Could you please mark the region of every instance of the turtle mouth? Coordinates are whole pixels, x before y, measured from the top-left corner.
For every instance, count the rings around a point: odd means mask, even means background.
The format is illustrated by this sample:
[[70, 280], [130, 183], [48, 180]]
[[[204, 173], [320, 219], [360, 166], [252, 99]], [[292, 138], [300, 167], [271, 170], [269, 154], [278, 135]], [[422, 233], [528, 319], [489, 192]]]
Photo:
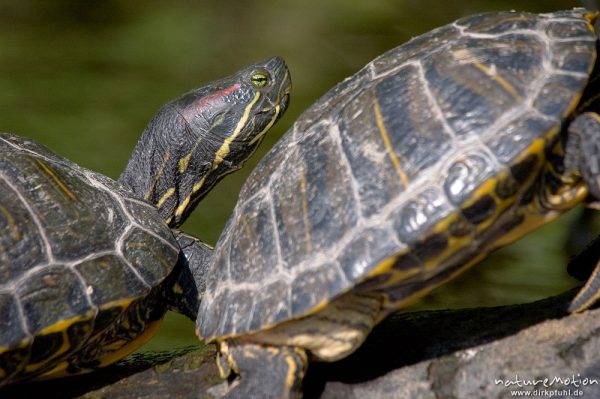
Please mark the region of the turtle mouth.
[[278, 118], [285, 112], [289, 104], [290, 100], [290, 91], [288, 90], [282, 93], [276, 100], [268, 99], [267, 103], [265, 107], [261, 109], [260, 113], [268, 113], [272, 112], [279, 106], [279, 113]]

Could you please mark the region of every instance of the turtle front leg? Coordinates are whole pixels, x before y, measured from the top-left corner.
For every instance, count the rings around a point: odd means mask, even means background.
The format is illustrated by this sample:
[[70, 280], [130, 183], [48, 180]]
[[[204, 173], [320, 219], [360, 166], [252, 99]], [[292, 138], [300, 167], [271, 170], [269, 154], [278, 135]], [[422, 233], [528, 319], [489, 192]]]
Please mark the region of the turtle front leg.
[[[593, 113], [585, 113], [576, 117], [569, 127], [568, 140], [565, 149], [565, 156], [564, 160], [567, 171], [574, 171], [582, 176], [591, 197], [591, 207], [597, 208], [600, 204], [600, 115]], [[593, 305], [600, 297], [600, 236], [588, 245], [582, 252], [572, 259], [568, 267], [569, 274], [583, 280], [587, 277], [587, 281], [570, 304], [569, 311], [574, 312], [581, 312]]]
[[576, 296], [571, 302], [569, 309], [570, 312], [580, 312], [590, 307], [596, 301], [600, 298], [600, 236], [591, 241], [583, 250], [570, 260], [567, 269], [569, 274], [579, 280], [586, 281], [586, 284], [580, 290]]
[[181, 249], [177, 264], [169, 278], [165, 283], [163, 295], [168, 308], [188, 317], [194, 322], [197, 316], [199, 304], [206, 289], [206, 277], [207, 271], [212, 255], [212, 248], [197, 238], [188, 234], [178, 231], [174, 231], [174, 235]]
[[222, 378], [231, 378], [233, 374], [237, 375], [232, 381], [223, 397], [227, 399], [243, 399], [254, 398], [277, 399], [294, 399], [302, 397], [301, 385], [308, 365], [308, 357], [303, 349], [287, 346], [269, 346], [250, 343], [239, 340], [228, 340], [220, 343], [220, 354], [217, 362]]

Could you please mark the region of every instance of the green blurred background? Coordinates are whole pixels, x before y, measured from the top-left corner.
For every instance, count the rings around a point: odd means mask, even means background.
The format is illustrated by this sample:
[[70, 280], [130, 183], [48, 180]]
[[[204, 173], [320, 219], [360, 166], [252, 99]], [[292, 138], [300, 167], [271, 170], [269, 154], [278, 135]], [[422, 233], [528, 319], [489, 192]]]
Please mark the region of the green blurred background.
[[[291, 107], [244, 169], [223, 181], [197, 209], [183, 229], [214, 244], [235, 203], [240, 186], [255, 164], [307, 106], [339, 81], [353, 73], [379, 54], [433, 28], [470, 14], [487, 11], [516, 9], [543, 12], [580, 6], [581, 2], [561, 0], [528, 1], [342, 0], [275, 1], [263, 0], [187, 1], [181, 0], [157, 1], [108, 0], [102, 1], [48, 0], [0, 1], [0, 129], [34, 138], [83, 166], [117, 178], [146, 123], [161, 104], [192, 88], [235, 71], [242, 66], [272, 55], [285, 57], [292, 74], [293, 84]], [[473, 307], [525, 302], [564, 291], [576, 284], [565, 272], [567, 256], [562, 250], [571, 214], [510, 247], [495, 254], [483, 264], [424, 299], [416, 308]], [[170, 313], [160, 333], [144, 350], [174, 348], [196, 342], [192, 323]]]

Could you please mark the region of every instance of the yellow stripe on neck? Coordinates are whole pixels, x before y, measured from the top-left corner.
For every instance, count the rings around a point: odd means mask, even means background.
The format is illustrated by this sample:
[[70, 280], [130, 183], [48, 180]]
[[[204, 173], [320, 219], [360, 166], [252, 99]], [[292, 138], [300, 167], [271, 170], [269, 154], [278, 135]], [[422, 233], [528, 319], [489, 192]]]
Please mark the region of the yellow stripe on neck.
[[249, 118], [250, 112], [256, 103], [259, 99], [261, 94], [257, 91], [253, 99], [246, 107], [242, 116], [238, 122], [234, 131], [224, 142], [217, 152], [214, 161], [213, 160], [211, 171], [216, 169], [219, 165], [229, 153], [230, 149], [230, 145], [240, 133], [246, 124]]
[[169, 188], [159, 200], [156, 204], [156, 207], [159, 208], [165, 203], [168, 198], [172, 196], [175, 192], [175, 188]]
[[163, 161], [156, 174], [150, 187], [146, 193], [144, 197], [147, 201], [148, 200], [154, 191], [156, 185], [160, 177], [161, 177], [165, 167], [170, 158], [170, 151], [166, 149], [165, 155], [164, 153]]
[[179, 164], [179, 173], [184, 173], [186, 170], [189, 164], [190, 159], [192, 154], [191, 153], [180, 159]]
[[[252, 109], [259, 99], [260, 99], [261, 93], [257, 91], [253, 99], [246, 107], [242, 116], [238, 122], [232, 134], [228, 137], [225, 140], [219, 149], [216, 153], [209, 172], [196, 184], [193, 187], [191, 192], [175, 210], [175, 216], [181, 216], [188, 206], [191, 200], [191, 196], [201, 189], [207, 176], [215, 170], [230, 152], [230, 144], [237, 138], [249, 119], [250, 113]], [[268, 126], [272, 125], [272, 123]]]

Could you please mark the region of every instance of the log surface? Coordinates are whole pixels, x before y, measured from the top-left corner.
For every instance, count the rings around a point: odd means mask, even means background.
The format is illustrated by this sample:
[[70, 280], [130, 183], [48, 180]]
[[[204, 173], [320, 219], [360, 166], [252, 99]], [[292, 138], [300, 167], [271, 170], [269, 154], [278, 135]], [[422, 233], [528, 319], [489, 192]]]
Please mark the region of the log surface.
[[[312, 363], [306, 376], [304, 390], [306, 398], [339, 399], [380, 398], [509, 398], [513, 390], [539, 390], [556, 391], [555, 397], [578, 397], [580, 392], [586, 397], [600, 397], [600, 308], [577, 314], [568, 314], [565, 310], [574, 290], [559, 296], [528, 304], [500, 307], [418, 312], [393, 315], [380, 324], [357, 352], [345, 359], [334, 363]], [[118, 399], [141, 398], [210, 398], [211, 387], [221, 384], [214, 361], [216, 351], [213, 345], [209, 345], [168, 352], [138, 354], [96, 373], [64, 379], [11, 387], [0, 393], [0, 398], [105, 398]]]

